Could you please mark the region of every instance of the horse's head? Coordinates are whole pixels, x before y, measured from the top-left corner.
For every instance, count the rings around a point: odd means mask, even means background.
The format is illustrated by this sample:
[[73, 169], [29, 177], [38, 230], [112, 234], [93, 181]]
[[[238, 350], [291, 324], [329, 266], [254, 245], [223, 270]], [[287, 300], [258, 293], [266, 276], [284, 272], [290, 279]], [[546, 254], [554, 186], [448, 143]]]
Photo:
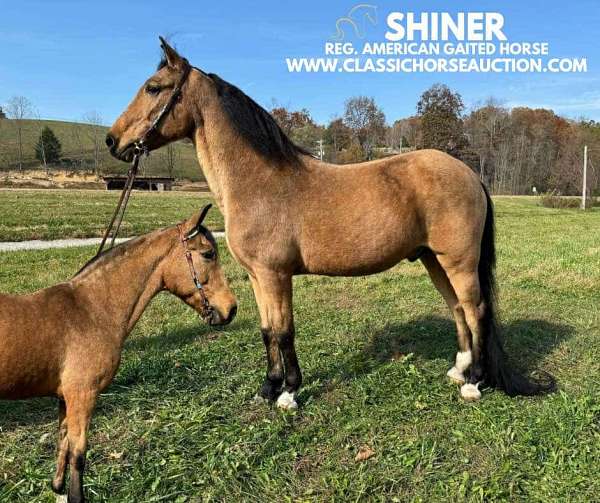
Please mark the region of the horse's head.
[[226, 325], [232, 321], [237, 311], [237, 304], [235, 296], [230, 289], [221, 269], [217, 244], [211, 232], [201, 224], [210, 207], [208, 204], [203, 210], [178, 226], [177, 243], [163, 262], [163, 281], [166, 289], [180, 298], [194, 309], [211, 325]]
[[[189, 91], [192, 87], [201, 93], [203, 82], [208, 83], [209, 79], [199, 71], [192, 72], [188, 61], [182, 57], [161, 37], [161, 45], [164, 55], [157, 70], [141, 87], [130, 104], [112, 126], [106, 138], [106, 143], [112, 155], [129, 163], [133, 158], [136, 146], [142, 139], [144, 148], [154, 150], [168, 143], [190, 136], [195, 127], [197, 117], [193, 113], [194, 107], [190, 106], [191, 98]], [[154, 123], [166, 107], [165, 112], [158, 124]], [[201, 100], [201, 96], [194, 96], [193, 100], [197, 103]]]

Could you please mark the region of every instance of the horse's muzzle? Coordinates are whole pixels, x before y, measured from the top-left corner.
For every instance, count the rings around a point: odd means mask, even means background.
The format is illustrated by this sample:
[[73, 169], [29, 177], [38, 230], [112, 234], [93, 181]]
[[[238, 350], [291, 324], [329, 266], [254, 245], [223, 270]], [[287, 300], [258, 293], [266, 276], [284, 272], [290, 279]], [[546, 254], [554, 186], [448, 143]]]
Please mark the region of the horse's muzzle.
[[213, 309], [210, 315], [206, 321], [207, 321], [210, 326], [224, 326], [229, 324], [235, 318], [237, 311], [237, 305], [234, 305], [225, 316], [220, 313], [217, 309]]

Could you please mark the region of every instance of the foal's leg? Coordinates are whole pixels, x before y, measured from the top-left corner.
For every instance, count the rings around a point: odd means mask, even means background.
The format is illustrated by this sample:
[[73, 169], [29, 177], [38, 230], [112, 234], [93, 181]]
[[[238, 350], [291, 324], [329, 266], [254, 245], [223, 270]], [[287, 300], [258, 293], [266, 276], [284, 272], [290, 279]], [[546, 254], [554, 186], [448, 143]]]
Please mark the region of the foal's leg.
[[68, 503], [81, 503], [85, 501], [83, 489], [83, 477], [87, 447], [87, 431], [92, 412], [96, 401], [97, 392], [89, 390], [87, 391], [78, 391], [65, 396], [67, 408], [67, 435], [69, 446], [70, 484], [68, 495]]
[[261, 396], [270, 400], [277, 399], [277, 406], [286, 409], [296, 409], [295, 393], [300, 386], [302, 378], [295, 350], [294, 341], [295, 333], [293, 321], [292, 302], [292, 279], [290, 275], [277, 273], [270, 271], [264, 271], [251, 277], [261, 317], [261, 330], [267, 354], [267, 375], [261, 389]]
[[60, 494], [64, 490], [65, 473], [69, 452], [68, 446], [66, 412], [66, 405], [63, 399], [59, 399], [59, 430], [57, 446], [57, 463], [55, 476], [51, 485], [53, 491]]
[[457, 331], [457, 338], [459, 349], [456, 355], [455, 361], [455, 365], [447, 372], [447, 376], [453, 381], [461, 385], [465, 383], [466, 379], [464, 373], [468, 368], [471, 363], [471, 335], [465, 317], [464, 311], [462, 307], [459, 303], [455, 292], [450, 282], [446, 273], [433, 253], [429, 251], [421, 255], [421, 260], [426, 268], [433, 283], [444, 299], [448, 306], [455, 320]]
[[466, 322], [470, 330], [472, 338], [470, 375], [467, 383], [461, 387], [461, 395], [466, 401], [478, 400], [481, 396], [478, 387], [483, 378], [483, 372], [482, 351], [484, 331], [481, 321], [485, 307], [481, 297], [478, 273], [476, 265], [474, 268], [466, 268], [459, 267], [445, 268], [449, 279], [456, 293], [458, 301], [464, 312]]

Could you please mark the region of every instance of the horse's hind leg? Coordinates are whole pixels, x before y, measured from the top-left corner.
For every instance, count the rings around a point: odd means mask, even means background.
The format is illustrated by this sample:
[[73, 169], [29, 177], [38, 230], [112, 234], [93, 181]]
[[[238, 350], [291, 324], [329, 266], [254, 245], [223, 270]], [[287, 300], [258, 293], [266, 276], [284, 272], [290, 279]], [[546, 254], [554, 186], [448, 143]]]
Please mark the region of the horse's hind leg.
[[446, 271], [449, 280], [455, 291], [459, 304], [464, 312], [465, 319], [471, 334], [471, 361], [469, 377], [466, 384], [461, 387], [461, 395], [466, 400], [478, 400], [481, 396], [478, 386], [483, 379], [483, 364], [482, 359], [483, 337], [484, 332], [481, 321], [484, 307], [482, 303], [477, 265], [471, 267], [467, 265], [444, 264], [446, 257], [440, 256], [440, 262]]
[[67, 433], [66, 406], [65, 401], [59, 398], [59, 431], [57, 445], [57, 459], [56, 472], [51, 484], [52, 490], [60, 495], [64, 489], [65, 473], [69, 454]]
[[420, 257], [422, 262], [426, 268], [433, 283], [444, 299], [448, 306], [455, 320], [457, 331], [457, 339], [459, 350], [456, 355], [454, 366], [447, 372], [447, 376], [454, 382], [461, 385], [466, 382], [465, 372], [471, 363], [471, 335], [465, 318], [465, 314], [462, 307], [459, 303], [454, 289], [451, 284], [445, 271], [434, 254], [428, 250]]

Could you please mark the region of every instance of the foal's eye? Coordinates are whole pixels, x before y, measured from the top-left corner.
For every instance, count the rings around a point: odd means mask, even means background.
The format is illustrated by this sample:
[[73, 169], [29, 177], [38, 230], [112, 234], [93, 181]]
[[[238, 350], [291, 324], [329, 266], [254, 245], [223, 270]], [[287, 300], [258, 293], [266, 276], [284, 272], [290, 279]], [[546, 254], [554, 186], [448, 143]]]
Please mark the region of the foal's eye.
[[215, 258], [215, 254], [216, 255], [214, 250], [210, 250], [202, 253], [203, 258], [207, 259], [208, 260], [212, 260]]
[[158, 95], [161, 91], [161, 87], [160, 87], [156, 85], [148, 84], [145, 89], [148, 94], [153, 95]]

